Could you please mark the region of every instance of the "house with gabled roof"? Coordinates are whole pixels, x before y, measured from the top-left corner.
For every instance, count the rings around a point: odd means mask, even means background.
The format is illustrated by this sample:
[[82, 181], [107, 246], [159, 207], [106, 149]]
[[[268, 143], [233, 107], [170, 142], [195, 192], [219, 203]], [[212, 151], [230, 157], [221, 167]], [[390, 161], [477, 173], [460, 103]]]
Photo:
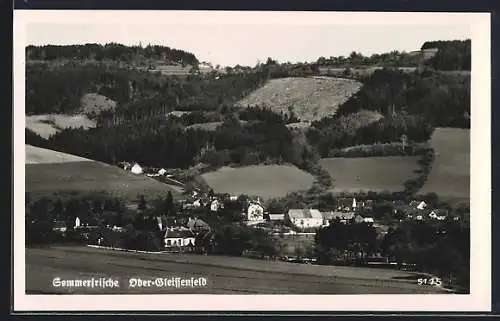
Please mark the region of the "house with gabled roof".
[[319, 210], [315, 209], [290, 209], [286, 215], [286, 219], [294, 225], [299, 228], [317, 228], [323, 226], [323, 216]]
[[179, 247], [186, 247], [190, 246], [195, 247], [195, 237], [194, 233], [190, 230], [186, 228], [186, 229], [169, 228], [165, 231], [164, 240], [164, 244], [166, 248]]

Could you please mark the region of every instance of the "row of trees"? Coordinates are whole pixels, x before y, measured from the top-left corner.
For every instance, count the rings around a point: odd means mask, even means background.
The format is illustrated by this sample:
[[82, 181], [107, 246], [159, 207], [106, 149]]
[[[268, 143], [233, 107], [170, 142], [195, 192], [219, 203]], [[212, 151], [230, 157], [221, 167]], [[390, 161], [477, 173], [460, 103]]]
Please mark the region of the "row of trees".
[[151, 60], [160, 60], [166, 62], [173, 62], [194, 65], [198, 65], [198, 60], [193, 53], [164, 46], [154, 45], [148, 45], [144, 47], [141, 44], [136, 46], [127, 46], [116, 43], [108, 43], [104, 45], [98, 44], [70, 45], [64, 45], [26, 46], [26, 60], [58, 60], [67, 59], [90, 60], [116, 60], [138, 64]]
[[420, 61], [420, 57], [406, 52], [392, 51], [387, 53], [377, 54], [373, 54], [370, 56], [364, 56], [362, 53], [353, 51], [348, 57], [341, 56], [335, 57], [333, 56], [328, 58], [322, 57], [319, 58], [316, 63], [320, 66], [328, 66], [340, 68], [345, 68], [349, 67], [353, 68], [367, 66], [397, 67], [415, 67], [419, 65]]

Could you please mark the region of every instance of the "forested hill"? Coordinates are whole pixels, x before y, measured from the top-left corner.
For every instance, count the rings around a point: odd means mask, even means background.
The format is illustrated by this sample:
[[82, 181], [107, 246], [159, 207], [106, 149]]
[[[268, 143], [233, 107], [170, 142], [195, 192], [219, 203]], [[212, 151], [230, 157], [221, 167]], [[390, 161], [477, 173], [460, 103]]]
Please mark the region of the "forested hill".
[[455, 70], [471, 70], [471, 39], [466, 40], [440, 41], [430, 41], [423, 44], [421, 48], [422, 50], [434, 48], [438, 50], [437, 54], [426, 62], [430, 66], [437, 70], [444, 70], [448, 71]]
[[26, 60], [37, 60], [48, 61], [69, 59], [86, 60], [94, 60], [98, 61], [107, 60], [121, 61], [138, 65], [151, 61], [158, 61], [176, 63], [197, 66], [199, 62], [194, 54], [183, 50], [174, 49], [169, 47], [156, 45], [149, 45], [145, 47], [139, 46], [127, 46], [115, 43], [109, 43], [105, 45], [95, 44], [73, 45], [66, 45], [60, 46], [56, 45], [34, 46], [26, 46]]

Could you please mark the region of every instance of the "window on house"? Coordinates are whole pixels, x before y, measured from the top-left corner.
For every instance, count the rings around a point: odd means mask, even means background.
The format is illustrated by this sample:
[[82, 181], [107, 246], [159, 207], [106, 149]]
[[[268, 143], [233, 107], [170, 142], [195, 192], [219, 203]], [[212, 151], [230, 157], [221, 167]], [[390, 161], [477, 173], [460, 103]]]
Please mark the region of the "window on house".
[[171, 240], [167, 240], [166, 243], [167, 246], [171, 246]]

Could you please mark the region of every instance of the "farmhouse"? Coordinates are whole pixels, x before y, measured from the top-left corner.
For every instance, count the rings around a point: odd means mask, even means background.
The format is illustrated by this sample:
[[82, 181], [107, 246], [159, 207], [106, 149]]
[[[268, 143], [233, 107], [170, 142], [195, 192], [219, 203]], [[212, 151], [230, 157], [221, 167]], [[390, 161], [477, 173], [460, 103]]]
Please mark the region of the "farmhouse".
[[143, 173], [143, 169], [142, 168], [139, 164], [135, 163], [131, 168], [131, 172], [135, 174], [141, 174]]
[[290, 209], [286, 215], [286, 219], [299, 228], [315, 228], [319, 227], [323, 225], [323, 217], [321, 213], [316, 209]]
[[218, 199], [213, 199], [210, 204], [210, 211], [215, 212], [217, 212], [221, 207], [222, 209], [222, 203], [217, 200]]
[[175, 247], [180, 247], [195, 246], [195, 236], [191, 230], [187, 229], [167, 229], [165, 233], [164, 239], [164, 243], [166, 248]]
[[254, 201], [250, 202], [249, 203], [247, 210], [247, 219], [249, 223], [254, 223], [263, 222], [264, 220], [264, 209], [262, 205], [258, 202], [252, 202]]

